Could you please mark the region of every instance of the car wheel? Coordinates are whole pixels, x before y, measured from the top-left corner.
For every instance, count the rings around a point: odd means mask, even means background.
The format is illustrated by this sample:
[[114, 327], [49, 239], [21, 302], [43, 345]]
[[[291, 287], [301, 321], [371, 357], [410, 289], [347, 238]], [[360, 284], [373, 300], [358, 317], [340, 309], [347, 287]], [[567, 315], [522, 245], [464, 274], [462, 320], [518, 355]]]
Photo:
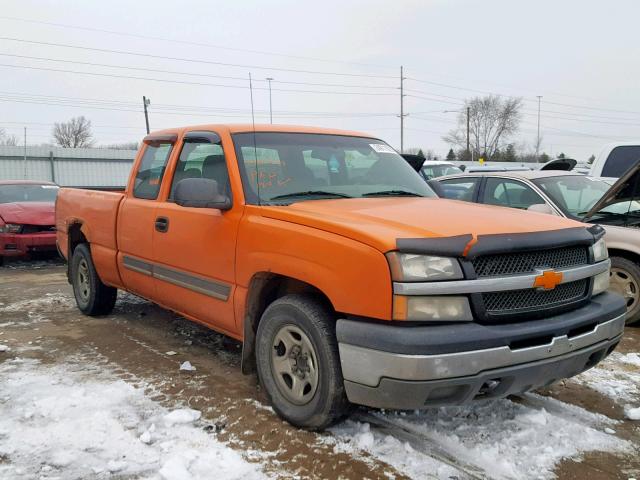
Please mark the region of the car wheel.
[[72, 257], [71, 270], [72, 282], [74, 294], [78, 308], [85, 314], [90, 316], [105, 315], [112, 311], [116, 301], [117, 293], [117, 289], [106, 285], [101, 281], [96, 271], [91, 255], [88, 244], [80, 244], [75, 249]]
[[349, 404], [345, 393], [335, 332], [335, 322], [329, 310], [322, 303], [310, 296], [296, 294], [283, 297], [273, 302], [265, 311], [259, 324], [256, 339], [256, 353], [258, 377], [276, 413], [294, 426], [312, 430], [324, 429], [339, 420], [348, 410]]
[[623, 257], [611, 256], [611, 265], [610, 289], [624, 297], [627, 303], [627, 311], [626, 324], [628, 325], [640, 321], [640, 267], [634, 262]]

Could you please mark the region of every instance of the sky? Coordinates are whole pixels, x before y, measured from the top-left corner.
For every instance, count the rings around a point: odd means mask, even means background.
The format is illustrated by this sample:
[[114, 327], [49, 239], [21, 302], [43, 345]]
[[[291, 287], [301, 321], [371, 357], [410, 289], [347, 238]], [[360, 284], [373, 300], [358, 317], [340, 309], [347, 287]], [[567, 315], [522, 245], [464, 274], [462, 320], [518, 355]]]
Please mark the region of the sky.
[[50, 142], [52, 124], [81, 114], [91, 120], [98, 145], [139, 141], [145, 134], [142, 95], [150, 98], [150, 129], [209, 123], [245, 123], [251, 121], [251, 102], [248, 77], [252, 75], [256, 123], [269, 123], [269, 94], [267, 78], [271, 78], [273, 123], [313, 125], [364, 131], [400, 148], [400, 66], [404, 67], [405, 148], [418, 147], [444, 156], [450, 147], [441, 139], [453, 127], [465, 99], [490, 93], [523, 98], [522, 121], [514, 142], [531, 152], [536, 138], [538, 97], [542, 95], [540, 122], [542, 150], [554, 156], [561, 152], [583, 161], [610, 142], [637, 140], [640, 123], [640, 43], [636, 35], [640, 4], [635, 0], [528, 0], [487, 0], [305, 1], [281, 0], [259, 1], [149, 0], [100, 2], [3, 0], [0, 11], [0, 127], [22, 139], [25, 126], [28, 145]]

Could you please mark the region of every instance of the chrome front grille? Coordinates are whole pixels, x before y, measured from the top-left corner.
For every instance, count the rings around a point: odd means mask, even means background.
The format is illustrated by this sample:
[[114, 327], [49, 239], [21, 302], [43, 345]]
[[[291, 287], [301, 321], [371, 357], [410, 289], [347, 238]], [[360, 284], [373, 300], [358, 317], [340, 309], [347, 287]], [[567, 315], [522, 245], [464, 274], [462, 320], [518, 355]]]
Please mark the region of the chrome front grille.
[[560, 269], [589, 263], [588, 249], [584, 246], [570, 246], [556, 249], [525, 252], [485, 255], [477, 258], [472, 261], [475, 272], [479, 278], [491, 276], [501, 276], [536, 272], [537, 269]]
[[532, 311], [542, 311], [559, 307], [579, 301], [587, 296], [589, 284], [588, 279], [584, 279], [573, 282], [562, 284], [551, 290], [528, 289], [485, 293], [482, 296], [487, 313], [491, 315], [506, 315]]

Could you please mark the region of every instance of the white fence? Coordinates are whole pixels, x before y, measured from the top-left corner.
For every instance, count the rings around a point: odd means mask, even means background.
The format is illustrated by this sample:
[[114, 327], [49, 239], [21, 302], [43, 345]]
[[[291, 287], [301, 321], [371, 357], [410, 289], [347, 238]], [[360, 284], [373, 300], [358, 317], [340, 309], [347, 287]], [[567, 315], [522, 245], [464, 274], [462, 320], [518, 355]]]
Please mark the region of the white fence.
[[116, 187], [125, 186], [137, 151], [125, 150], [47, 147], [26, 147], [26, 159], [24, 147], [0, 146], [0, 180], [16, 180], [25, 179], [29, 180], [52, 181], [63, 186]]

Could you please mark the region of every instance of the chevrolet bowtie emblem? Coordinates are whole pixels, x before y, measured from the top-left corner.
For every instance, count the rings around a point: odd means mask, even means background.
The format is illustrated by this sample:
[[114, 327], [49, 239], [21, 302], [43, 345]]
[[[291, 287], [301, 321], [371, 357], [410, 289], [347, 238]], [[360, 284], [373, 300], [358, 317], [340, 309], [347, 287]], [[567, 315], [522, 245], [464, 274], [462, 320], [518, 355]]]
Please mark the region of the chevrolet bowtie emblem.
[[563, 278], [563, 274], [552, 270], [546, 270], [536, 277], [533, 286], [535, 288], [540, 288], [546, 290], [551, 290], [561, 283]]

